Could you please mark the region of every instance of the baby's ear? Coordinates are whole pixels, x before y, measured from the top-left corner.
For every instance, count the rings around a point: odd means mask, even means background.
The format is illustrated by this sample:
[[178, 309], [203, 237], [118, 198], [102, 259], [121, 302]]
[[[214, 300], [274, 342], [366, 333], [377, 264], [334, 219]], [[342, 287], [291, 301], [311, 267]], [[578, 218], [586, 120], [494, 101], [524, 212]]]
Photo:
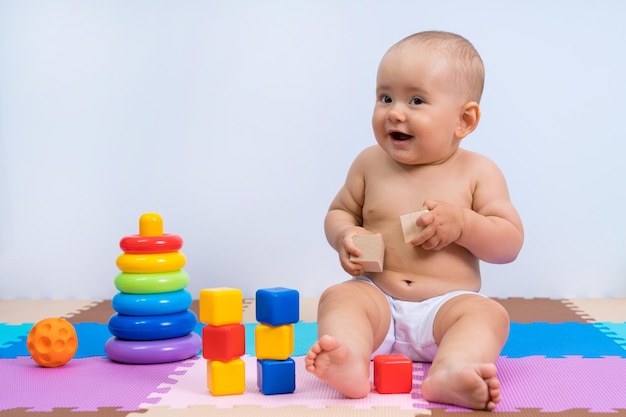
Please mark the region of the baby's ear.
[[459, 124], [455, 132], [455, 136], [459, 139], [462, 139], [474, 131], [478, 124], [480, 119], [480, 108], [478, 102], [472, 101], [465, 104], [461, 109]]

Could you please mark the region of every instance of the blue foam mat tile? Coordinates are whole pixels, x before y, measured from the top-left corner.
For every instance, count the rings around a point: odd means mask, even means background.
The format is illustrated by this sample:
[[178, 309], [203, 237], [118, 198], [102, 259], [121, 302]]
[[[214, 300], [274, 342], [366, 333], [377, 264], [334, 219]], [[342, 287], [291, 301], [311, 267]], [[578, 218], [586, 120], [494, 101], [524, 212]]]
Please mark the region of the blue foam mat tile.
[[568, 356], [579, 356], [589, 358], [598, 358], [609, 356], [626, 357], [626, 351], [614, 339], [608, 336], [593, 324], [569, 323], [554, 324], [544, 323], [521, 324], [517, 323], [511, 323], [511, 331], [507, 342], [503, 349], [501, 356], [512, 358], [519, 358], [531, 356], [544, 356], [550, 358], [562, 358]]
[[595, 327], [608, 337], [610, 338], [624, 349], [626, 349], [626, 323], [599, 322], [593, 324]]
[[[82, 323], [73, 325], [77, 332], [78, 342], [78, 347], [74, 358], [83, 358], [97, 356], [104, 356], [104, 345], [108, 339], [112, 336], [108, 329], [108, 326], [96, 323]], [[30, 324], [25, 334], [18, 337], [18, 340], [9, 343], [0, 350], [0, 358], [15, 358], [21, 356], [30, 356], [26, 344], [26, 340], [32, 324]]]
[[[78, 339], [78, 348], [74, 358], [80, 358], [106, 356], [104, 349], [106, 341], [113, 336], [108, 329], [108, 325], [96, 323], [80, 323], [74, 325]], [[26, 339], [33, 324], [15, 325], [6, 325], [0, 324], [0, 358], [16, 358], [20, 356], [30, 356], [26, 346]], [[304, 356], [317, 338], [317, 323], [305, 322], [299, 322], [294, 325], [295, 341], [295, 349], [292, 356]], [[253, 356], [255, 352], [254, 339], [254, 329], [257, 323], [244, 323], [246, 334], [246, 354]], [[201, 336], [204, 324], [198, 322], [193, 331]]]
[[[604, 323], [585, 324], [577, 323], [566, 323], [558, 324], [538, 323], [526, 324], [512, 323], [510, 336], [500, 356], [515, 358], [534, 356], [544, 356], [550, 358], [560, 358], [568, 356], [578, 356], [592, 358], [615, 356], [626, 358], [626, 324]], [[104, 345], [111, 336], [107, 325], [95, 323], [81, 323], [75, 325], [79, 341], [76, 358], [99, 356], [105, 356]], [[27, 350], [25, 341], [32, 324], [30, 325], [0, 325], [0, 358], [15, 358], [19, 356], [30, 356]], [[317, 337], [317, 322], [299, 322], [294, 325], [295, 339], [295, 348], [293, 356], [304, 356]], [[257, 323], [244, 323], [246, 330], [246, 354], [254, 356], [254, 329]], [[193, 330], [201, 336], [203, 324], [199, 323]]]
[[14, 325], [12, 324], [0, 323], [0, 349], [10, 346], [12, 344], [21, 340], [20, 337], [26, 338], [31, 329], [33, 325], [31, 324], [20, 324]]

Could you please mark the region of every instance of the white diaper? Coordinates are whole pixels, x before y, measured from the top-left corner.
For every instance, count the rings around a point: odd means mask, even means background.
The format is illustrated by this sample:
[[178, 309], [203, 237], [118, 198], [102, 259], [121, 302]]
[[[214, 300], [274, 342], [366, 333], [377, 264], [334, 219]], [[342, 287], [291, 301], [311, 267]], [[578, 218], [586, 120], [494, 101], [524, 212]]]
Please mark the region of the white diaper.
[[[445, 302], [457, 296], [468, 294], [481, 295], [475, 292], [467, 291], [454, 291], [449, 293], [419, 302], [405, 301], [396, 299], [386, 294], [392, 313], [392, 321], [387, 335], [382, 343], [372, 355], [372, 360], [376, 355], [385, 354], [402, 354], [416, 362], [432, 362], [438, 348], [435, 341], [433, 333], [434, 320], [438, 311]], [[376, 286], [370, 279], [361, 276], [353, 278]]]

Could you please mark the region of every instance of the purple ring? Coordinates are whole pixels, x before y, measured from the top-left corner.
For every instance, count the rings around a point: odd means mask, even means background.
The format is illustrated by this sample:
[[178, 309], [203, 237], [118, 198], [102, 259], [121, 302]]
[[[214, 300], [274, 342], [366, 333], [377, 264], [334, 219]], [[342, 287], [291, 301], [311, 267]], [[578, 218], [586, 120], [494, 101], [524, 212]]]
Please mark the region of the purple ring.
[[112, 360], [116, 362], [130, 364], [155, 364], [179, 361], [188, 359], [198, 354], [201, 349], [202, 341], [201, 337], [193, 331], [185, 336], [169, 339], [146, 341], [131, 341], [119, 339], [116, 337], [112, 337], [105, 343], [105, 354]]

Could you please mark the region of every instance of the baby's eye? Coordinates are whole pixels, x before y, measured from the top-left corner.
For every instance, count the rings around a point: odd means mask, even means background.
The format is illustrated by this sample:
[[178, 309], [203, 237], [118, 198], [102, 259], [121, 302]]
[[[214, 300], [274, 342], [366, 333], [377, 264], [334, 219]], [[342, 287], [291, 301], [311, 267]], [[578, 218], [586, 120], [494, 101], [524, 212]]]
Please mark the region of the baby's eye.
[[392, 100], [390, 96], [386, 95], [382, 95], [380, 98], [380, 101], [387, 104], [392, 102]]
[[410, 104], [415, 105], [419, 105], [424, 103], [424, 100], [418, 97], [413, 97], [415, 98], [411, 99]]

